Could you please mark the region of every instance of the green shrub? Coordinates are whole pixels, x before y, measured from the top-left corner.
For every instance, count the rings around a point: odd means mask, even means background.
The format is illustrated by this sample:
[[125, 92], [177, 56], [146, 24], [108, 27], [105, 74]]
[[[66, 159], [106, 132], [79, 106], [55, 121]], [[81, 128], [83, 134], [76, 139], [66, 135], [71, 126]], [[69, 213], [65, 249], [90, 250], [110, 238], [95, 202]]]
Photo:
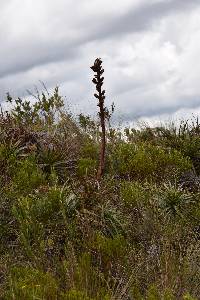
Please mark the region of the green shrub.
[[28, 125], [40, 123], [51, 125], [53, 124], [56, 118], [56, 114], [63, 108], [64, 104], [62, 98], [59, 94], [59, 90], [57, 86], [51, 96], [49, 93], [43, 92], [40, 96], [37, 91], [37, 97], [36, 95], [37, 100], [35, 103], [31, 103], [30, 101], [19, 98], [13, 100], [9, 93], [7, 95], [7, 101], [12, 105], [11, 114], [15, 119], [18, 123]]
[[13, 201], [12, 199], [8, 198], [5, 194], [5, 192], [1, 190], [0, 203], [0, 216], [1, 214], [0, 223], [0, 256], [3, 254], [7, 255], [6, 254], [9, 250], [10, 243], [14, 242], [17, 240], [16, 229], [16, 223], [13, 217], [12, 211]]
[[1, 175], [0, 180], [0, 184], [3, 188], [3, 186], [9, 184], [11, 178], [15, 173], [16, 167], [18, 163], [17, 160], [17, 150], [12, 144], [8, 145], [6, 143], [2, 144], [4, 143], [0, 144], [0, 175]]
[[145, 205], [149, 200], [152, 195], [152, 187], [151, 187], [146, 184], [147, 185], [143, 185], [138, 181], [128, 182], [130, 181], [125, 181], [121, 183], [120, 191], [120, 195], [125, 206], [127, 208], [141, 207]]
[[82, 147], [80, 154], [80, 158], [78, 164], [78, 172], [79, 176], [95, 176], [97, 168], [98, 162], [98, 145], [93, 142], [90, 140], [86, 140], [85, 144]]
[[167, 289], [167, 291], [166, 289], [163, 295], [163, 300], [176, 300], [176, 298], [171, 290]]
[[183, 172], [187, 170], [191, 169], [192, 165], [189, 159], [185, 158], [181, 153], [176, 150], [163, 149], [163, 148], [149, 144], [143, 144], [137, 145], [125, 143], [120, 143], [116, 148], [110, 159], [111, 171], [118, 175], [125, 178], [140, 179], [150, 179], [154, 181], [162, 181], [165, 177], [169, 179], [179, 175]]
[[24, 160], [19, 161], [17, 166], [15, 170], [15, 173], [13, 177], [13, 181], [12, 184], [13, 188], [18, 194], [23, 195], [27, 195], [30, 193], [39, 186], [44, 184], [46, 183], [44, 175], [40, 168], [38, 167], [36, 162], [34, 158], [31, 157]]
[[80, 155], [81, 155], [81, 158], [89, 158], [93, 160], [97, 160], [98, 159], [98, 155], [99, 151], [98, 148], [98, 144], [97, 144], [91, 140], [89, 139], [88, 141], [87, 138], [83, 146], [82, 147]]
[[134, 298], [132, 299], [138, 300], [142, 300], [144, 299], [142, 295], [140, 290], [136, 284], [135, 284], [129, 288], [129, 291], [130, 295]]
[[35, 190], [36, 194], [19, 198], [16, 204], [14, 205], [12, 210], [18, 227], [19, 233], [18, 231], [19, 240], [22, 246], [22, 250], [33, 260], [36, 265], [41, 264], [42, 260], [45, 266], [48, 263], [46, 256], [50, 255], [52, 260], [65, 252], [66, 243], [67, 243], [66, 239], [76, 238], [74, 218], [76, 214], [77, 205], [78, 205], [76, 197], [66, 189], [66, 191], [62, 190], [58, 187], [53, 187], [45, 190]]
[[188, 293], [184, 295], [183, 298], [185, 300], [196, 300], [198, 299], [193, 297]]
[[158, 289], [155, 285], [153, 285], [149, 287], [147, 293], [146, 299], [149, 300], [160, 300], [161, 298], [160, 293]]
[[126, 249], [126, 243], [124, 237], [120, 235], [113, 237], [115, 238], [110, 238], [106, 237], [99, 233], [97, 233], [96, 236], [96, 238], [93, 245], [95, 246], [95, 248], [99, 250], [102, 255], [102, 257], [104, 256], [106, 260], [119, 259], [117, 258], [123, 257]]
[[[36, 253], [42, 253], [40, 247], [40, 245], [44, 238], [43, 224], [38, 221], [34, 213], [34, 200], [37, 200], [26, 197], [23, 198], [19, 199], [18, 203], [13, 207], [13, 215], [15, 216], [18, 226], [19, 234], [18, 232], [20, 242], [26, 254], [34, 260], [34, 262], [37, 261], [37, 257]], [[38, 260], [39, 259], [43, 258], [40, 256], [38, 256]]]
[[154, 137], [154, 141], [158, 144], [165, 147], [166, 146], [179, 151], [185, 156], [190, 158], [193, 163], [196, 170], [197, 174], [200, 174], [199, 160], [200, 158], [200, 138], [199, 140], [200, 128], [199, 120], [197, 117], [196, 120], [185, 120], [187, 121], [182, 120], [179, 126], [175, 126], [174, 122], [167, 127], [168, 128], [160, 127], [155, 129], [154, 132], [155, 133]]
[[63, 300], [94, 300], [97, 298], [92, 298], [87, 295], [87, 292], [78, 291], [78, 290], [73, 289], [71, 290], [64, 295], [62, 297]]
[[8, 288], [4, 299], [9, 299], [7, 300], [14, 299], [29, 300], [36, 299], [46, 299], [53, 300], [58, 299], [58, 287], [56, 281], [50, 273], [44, 273], [37, 269], [29, 267], [14, 267], [11, 271], [9, 278]]
[[160, 191], [158, 195], [158, 201], [160, 205], [161, 208], [165, 211], [166, 215], [173, 217], [177, 216], [181, 217], [183, 216], [184, 218], [184, 211], [190, 207], [193, 203], [195, 200], [193, 195], [189, 193], [184, 192], [183, 190], [175, 186], [171, 185], [165, 185], [164, 188], [160, 189]]
[[78, 175], [81, 176], [95, 176], [97, 166], [97, 162], [95, 160], [87, 158], [81, 158], [80, 160], [79, 158], [78, 167]]
[[[109, 289], [107, 285], [105, 280], [104, 275], [98, 268], [98, 265], [93, 265], [91, 255], [88, 253], [84, 253], [79, 257], [77, 267], [76, 265], [75, 271], [73, 275], [73, 285], [75, 289], [74, 291], [74, 289], [67, 294], [67, 296], [71, 296], [77, 293], [78, 296], [81, 295], [84, 297], [86, 296], [89, 297], [85, 299], [91, 300], [95, 299], [99, 300], [104, 299], [109, 299], [108, 297]], [[74, 299], [76, 298], [71, 298]]]
[[112, 238], [106, 237], [100, 233], [96, 232], [95, 238], [90, 246], [94, 253], [96, 253], [95, 256], [100, 265], [103, 272], [107, 278], [107, 281], [110, 274], [117, 272], [116, 273], [116, 274], [121, 271], [118, 270], [118, 272], [114, 271], [120, 263], [124, 265], [126, 264], [127, 245], [126, 241], [124, 237], [120, 235], [118, 235]]

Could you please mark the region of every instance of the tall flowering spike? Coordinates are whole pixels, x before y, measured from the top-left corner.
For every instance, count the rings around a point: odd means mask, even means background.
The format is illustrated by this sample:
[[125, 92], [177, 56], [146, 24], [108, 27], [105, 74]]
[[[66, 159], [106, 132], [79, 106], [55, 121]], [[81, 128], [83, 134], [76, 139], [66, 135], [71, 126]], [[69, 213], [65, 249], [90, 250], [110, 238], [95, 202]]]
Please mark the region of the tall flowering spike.
[[98, 99], [98, 101], [97, 105], [99, 108], [99, 115], [101, 127], [102, 134], [101, 135], [101, 147], [100, 152], [99, 165], [97, 173], [97, 181], [99, 182], [101, 178], [103, 175], [105, 167], [105, 159], [106, 139], [106, 132], [105, 125], [106, 113], [106, 109], [104, 105], [105, 95], [105, 90], [102, 90], [102, 89], [104, 78], [102, 75], [104, 73], [104, 69], [102, 67], [102, 61], [99, 57], [94, 61], [94, 65], [91, 68], [95, 74], [93, 80], [91, 81], [95, 84], [97, 93], [94, 94], [94, 97]]

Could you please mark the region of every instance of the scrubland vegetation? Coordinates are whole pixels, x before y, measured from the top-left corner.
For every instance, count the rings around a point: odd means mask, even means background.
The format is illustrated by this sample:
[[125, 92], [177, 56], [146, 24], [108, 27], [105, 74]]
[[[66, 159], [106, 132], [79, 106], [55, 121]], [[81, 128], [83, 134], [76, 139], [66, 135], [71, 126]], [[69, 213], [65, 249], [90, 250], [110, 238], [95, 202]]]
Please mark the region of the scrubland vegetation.
[[51, 96], [47, 91], [37, 96], [36, 102], [32, 104], [26, 100], [8, 98], [12, 109], [8, 112], [2, 112], [0, 118], [0, 299], [26, 300], [37, 299], [96, 300], [127, 299], [167, 300], [180, 299], [189, 300], [200, 299], [200, 145], [200, 125], [197, 118], [194, 122], [183, 121], [178, 128], [172, 125], [154, 128], [129, 129], [121, 130], [111, 126], [111, 113], [105, 109], [106, 137], [106, 147], [105, 166], [101, 177], [96, 177], [99, 164], [99, 154], [102, 143], [100, 120], [93, 120], [87, 115], [72, 116], [66, 109], [57, 87]]

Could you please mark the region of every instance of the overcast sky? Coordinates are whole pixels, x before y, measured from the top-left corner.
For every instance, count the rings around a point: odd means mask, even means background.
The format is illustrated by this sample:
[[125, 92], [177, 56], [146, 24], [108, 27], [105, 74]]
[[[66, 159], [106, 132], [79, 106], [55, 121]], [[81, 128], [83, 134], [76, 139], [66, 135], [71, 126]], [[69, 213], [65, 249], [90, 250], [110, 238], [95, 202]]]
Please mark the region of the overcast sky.
[[92, 114], [96, 104], [93, 98], [94, 87], [91, 81], [93, 74], [89, 67], [96, 57], [101, 57], [104, 63], [105, 73], [106, 100], [108, 104], [115, 102], [117, 113], [122, 115], [124, 120], [131, 121], [136, 118], [159, 119], [163, 116], [175, 116], [177, 112], [187, 116], [193, 112], [200, 113], [200, 0], [39, 0], [0, 0], [0, 93], [2, 102], [7, 91], [16, 96], [25, 96], [27, 89], [34, 91], [35, 84], [40, 88], [39, 80], [43, 81], [49, 89], [59, 85], [62, 95], [66, 96], [66, 100], [79, 109]]

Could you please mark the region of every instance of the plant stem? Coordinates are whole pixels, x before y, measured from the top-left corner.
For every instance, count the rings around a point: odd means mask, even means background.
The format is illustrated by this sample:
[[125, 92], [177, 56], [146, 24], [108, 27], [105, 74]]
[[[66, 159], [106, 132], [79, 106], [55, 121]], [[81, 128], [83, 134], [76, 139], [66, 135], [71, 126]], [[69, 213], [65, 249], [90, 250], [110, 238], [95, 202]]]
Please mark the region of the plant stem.
[[94, 63], [94, 64], [91, 68], [96, 74], [92, 80], [93, 82], [96, 86], [97, 94], [95, 92], [94, 96], [98, 99], [98, 103], [97, 106], [99, 106], [99, 115], [101, 127], [101, 140], [100, 155], [99, 164], [97, 172], [97, 181], [99, 182], [101, 179], [104, 173], [105, 165], [105, 160], [106, 140], [106, 128], [105, 124], [106, 114], [106, 110], [104, 105], [105, 95], [105, 90], [102, 90], [102, 88], [104, 77], [102, 77], [103, 72], [104, 74], [104, 70], [102, 67], [102, 60], [99, 58], [97, 58]]

